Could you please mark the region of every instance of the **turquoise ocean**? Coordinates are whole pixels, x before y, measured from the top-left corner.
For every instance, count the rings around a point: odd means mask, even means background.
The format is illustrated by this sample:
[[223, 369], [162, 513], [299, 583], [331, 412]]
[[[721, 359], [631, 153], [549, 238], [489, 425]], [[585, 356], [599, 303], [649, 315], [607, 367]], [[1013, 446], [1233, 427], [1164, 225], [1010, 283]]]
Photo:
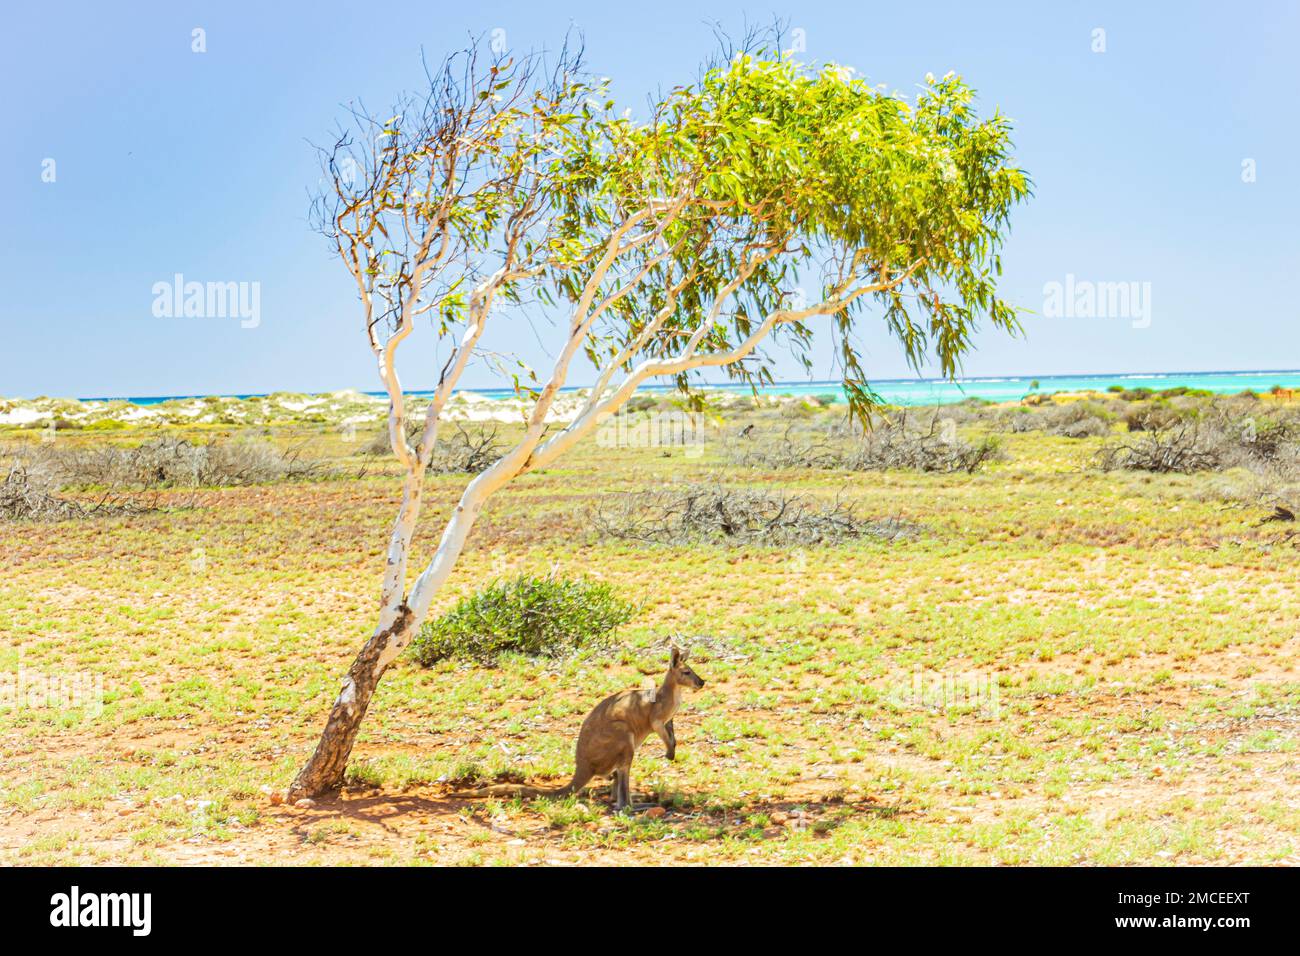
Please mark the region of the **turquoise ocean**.
[[[1166, 373], [1112, 373], [1108, 374], [969, 377], [954, 381], [922, 378], [877, 380], [870, 384], [886, 402], [898, 405], [927, 405], [959, 402], [971, 398], [998, 402], [1018, 400], [1034, 391], [1041, 393], [1081, 391], [1103, 391], [1115, 385], [1128, 389], [1145, 388], [1159, 390], [1182, 387], [1221, 393], [1235, 393], [1247, 390], [1262, 392], [1277, 386], [1287, 389], [1300, 389], [1300, 370]], [[835, 381], [777, 383], [760, 389], [761, 394], [798, 396], [834, 394], [840, 392], [840, 383]], [[193, 398], [202, 396], [152, 396], [148, 397], [127, 397], [127, 401], [142, 405], [156, 404], [171, 399]], [[732, 384], [701, 383], [701, 388], [746, 392], [749, 388]], [[510, 397], [513, 393], [506, 389], [479, 389], [474, 391], [486, 397]], [[650, 393], [670, 390], [668, 386], [648, 387], [641, 390]], [[262, 397], [258, 395], [239, 395], [230, 397]], [[412, 394], [430, 394], [416, 389]]]

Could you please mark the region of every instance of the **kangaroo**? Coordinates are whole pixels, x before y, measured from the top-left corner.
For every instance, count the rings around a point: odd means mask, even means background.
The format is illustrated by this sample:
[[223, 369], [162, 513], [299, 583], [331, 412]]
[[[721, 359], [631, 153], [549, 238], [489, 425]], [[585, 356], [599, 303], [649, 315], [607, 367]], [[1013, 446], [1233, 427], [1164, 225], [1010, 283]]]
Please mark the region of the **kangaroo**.
[[699, 689], [706, 684], [686, 663], [688, 654], [675, 646], [671, 648], [670, 665], [661, 685], [654, 689], [631, 689], [622, 691], [604, 699], [589, 713], [581, 726], [575, 749], [575, 770], [570, 784], [554, 789], [543, 789], [504, 784], [453, 793], [452, 796], [475, 797], [498, 795], [543, 796], [565, 796], [578, 793], [595, 776], [613, 775], [611, 793], [616, 812], [626, 809], [631, 803], [630, 768], [637, 749], [653, 731], [665, 742], [668, 760], [675, 760], [676, 742], [673, 718], [679, 708], [684, 688]]

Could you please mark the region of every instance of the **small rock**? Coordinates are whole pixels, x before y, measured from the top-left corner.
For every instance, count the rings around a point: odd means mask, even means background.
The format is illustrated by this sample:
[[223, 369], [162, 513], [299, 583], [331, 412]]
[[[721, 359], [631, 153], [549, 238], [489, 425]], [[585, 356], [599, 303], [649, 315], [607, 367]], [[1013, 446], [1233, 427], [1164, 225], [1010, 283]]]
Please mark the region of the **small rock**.
[[281, 805], [284, 801], [284, 795], [278, 791], [274, 791], [269, 794], [269, 800], [271, 804], [276, 806]]
[[645, 810], [645, 816], [650, 819], [655, 819], [662, 818], [666, 813], [665, 807], [660, 806], [655, 806]]
[[316, 801], [310, 798], [302, 798], [295, 802], [294, 806], [300, 809], [314, 809], [317, 805]]

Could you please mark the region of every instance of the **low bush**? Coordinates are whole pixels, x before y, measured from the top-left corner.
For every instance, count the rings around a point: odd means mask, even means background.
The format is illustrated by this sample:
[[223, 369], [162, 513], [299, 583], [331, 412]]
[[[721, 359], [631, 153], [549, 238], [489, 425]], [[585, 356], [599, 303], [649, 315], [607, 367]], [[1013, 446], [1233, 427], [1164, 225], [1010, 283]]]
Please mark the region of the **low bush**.
[[150, 509], [138, 503], [112, 495], [106, 495], [95, 501], [84, 502], [56, 495], [47, 476], [32, 473], [26, 467], [16, 464], [10, 468], [0, 486], [0, 520], [13, 521], [53, 521], [101, 516], [140, 513]]
[[646, 395], [641, 395], [630, 398], [624, 406], [624, 409], [627, 413], [632, 414], [654, 410], [659, 407], [660, 402], [658, 398]]
[[845, 467], [855, 471], [901, 469], [943, 473], [964, 472], [971, 475], [989, 461], [997, 459], [1001, 454], [1000, 442], [994, 437], [986, 437], [975, 443], [964, 441], [955, 434], [955, 423], [934, 415], [928, 426], [911, 427], [905, 417], [871, 430], [846, 460]]
[[1154, 393], [1150, 388], [1143, 387], [1127, 389], [1121, 391], [1120, 396], [1124, 401], [1138, 402], [1150, 399]]
[[986, 437], [974, 443], [961, 439], [956, 433], [957, 421], [948, 414], [936, 413], [920, 421], [904, 412], [891, 420], [877, 415], [868, 431], [839, 425], [817, 436], [788, 429], [779, 441], [749, 439], [733, 444], [730, 456], [735, 464], [772, 468], [813, 468], [856, 471], [902, 469], [941, 473], [963, 472], [974, 473], [986, 463], [1002, 456], [1000, 442], [994, 437]]
[[1062, 404], [1054, 404], [1035, 410], [1020, 408], [1011, 410], [1001, 418], [1001, 428], [1014, 433], [1041, 431], [1046, 434], [1072, 438], [1096, 437], [1109, 434], [1114, 413], [1103, 403], [1092, 401], [1079, 401]]
[[607, 645], [616, 629], [633, 618], [637, 606], [617, 596], [610, 585], [581, 578], [524, 575], [511, 580], [495, 580], [484, 590], [459, 602], [454, 608], [437, 619], [426, 623], [412, 643], [412, 652], [425, 667], [456, 656], [491, 663], [508, 651], [541, 657], [560, 657], [578, 650]]
[[1300, 473], [1300, 424], [1288, 417], [1241, 416], [1221, 407], [1206, 415], [1179, 416], [1156, 423], [1145, 422], [1136, 432], [1137, 438], [1108, 445], [1098, 454], [1098, 465], [1106, 471], [1117, 468], [1162, 473], [1184, 473], [1240, 467], [1259, 473], [1267, 472], [1280, 477]]
[[638, 493], [607, 496], [591, 511], [592, 524], [604, 537], [666, 545], [718, 544], [791, 546], [835, 543], [858, 539], [894, 540], [918, 536], [920, 527], [897, 519], [864, 519], [842, 501], [825, 502], [809, 497], [755, 489], [705, 485], [689, 485], [679, 488], [656, 489]]
[[[501, 457], [503, 446], [497, 441], [498, 429], [495, 425], [485, 428], [469, 430], [458, 422], [455, 434], [447, 438], [440, 438], [436, 441], [428, 471], [435, 474], [447, 474], [460, 473], [477, 474], [487, 469]], [[382, 455], [391, 454], [391, 444], [388, 431], [386, 426], [362, 451], [365, 455]], [[423, 422], [410, 421], [407, 425], [407, 441], [414, 447], [421, 437], [423, 430]]]
[[1127, 410], [1121, 417], [1129, 433], [1160, 430], [1190, 416], [1185, 410], [1177, 408], [1165, 402], [1141, 403]]
[[112, 445], [51, 447], [40, 449], [36, 457], [62, 485], [130, 490], [176, 487], [197, 487], [242, 485], [319, 477], [326, 471], [323, 463], [303, 456], [301, 449], [282, 450], [268, 442], [246, 439], [193, 444], [183, 438], [167, 436], [148, 440], [134, 447]]
[[1103, 447], [1097, 454], [1097, 464], [1104, 471], [1120, 469], [1164, 473], [1188, 473], [1216, 469], [1222, 465], [1221, 451], [1215, 437], [1204, 433], [1196, 421], [1180, 421], [1142, 432], [1136, 440], [1117, 442]]

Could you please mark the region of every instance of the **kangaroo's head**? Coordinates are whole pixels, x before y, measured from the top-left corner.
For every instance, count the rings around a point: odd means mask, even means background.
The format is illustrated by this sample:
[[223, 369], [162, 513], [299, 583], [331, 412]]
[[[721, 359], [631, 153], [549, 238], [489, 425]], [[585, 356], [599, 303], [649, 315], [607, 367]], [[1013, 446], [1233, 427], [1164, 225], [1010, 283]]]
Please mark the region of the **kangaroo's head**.
[[683, 686], [695, 689], [702, 689], [706, 682], [699, 677], [687, 663], [688, 652], [679, 650], [675, 645], [671, 651], [669, 674], [675, 681]]

